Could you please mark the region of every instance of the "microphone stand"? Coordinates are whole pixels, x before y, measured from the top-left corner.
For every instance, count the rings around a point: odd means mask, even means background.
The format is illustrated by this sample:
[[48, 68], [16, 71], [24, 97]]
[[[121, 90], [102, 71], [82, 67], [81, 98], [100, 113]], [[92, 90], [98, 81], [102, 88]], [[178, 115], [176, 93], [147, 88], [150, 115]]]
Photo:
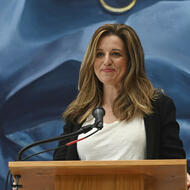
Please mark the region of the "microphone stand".
[[[26, 146], [19, 151], [17, 158], [18, 161], [22, 161], [22, 156], [24, 152], [30, 148], [31, 148], [38, 145], [47, 143], [52, 142], [63, 139], [72, 137], [83, 133], [87, 133], [88, 132], [94, 128], [97, 128], [97, 130], [84, 138], [79, 139], [66, 144], [68, 146], [86, 138], [94, 134], [103, 128], [103, 116], [105, 115], [105, 111], [103, 108], [97, 107], [96, 107], [93, 112], [93, 116], [95, 117], [95, 122], [94, 124], [85, 126], [78, 130], [69, 134], [64, 135], [64, 134], [61, 136], [48, 139], [44, 140], [41, 140], [28, 145], [29, 146]], [[18, 190], [18, 188], [22, 188], [22, 185], [18, 185], [20, 176], [19, 175], [15, 175], [17, 176], [14, 176], [16, 180], [16, 184], [11, 184], [12, 187], [16, 188], [16, 190]], [[10, 173], [10, 171], [8, 171], [7, 178], [5, 185], [5, 190], [7, 190], [7, 185], [9, 177], [10, 175], [10, 183], [12, 180], [12, 176]], [[34, 154], [29, 156], [24, 159], [25, 160], [35, 155], [60, 148], [59, 146], [58, 148], [52, 149], [38, 153]]]
[[97, 107], [93, 110], [92, 115], [93, 115], [95, 119], [95, 123], [94, 124], [85, 126], [78, 130], [69, 134], [60, 136], [58, 137], [48, 139], [35, 142], [21, 149], [18, 154], [17, 160], [20, 161], [22, 160], [22, 155], [26, 150], [30, 148], [38, 145], [55, 141], [60, 140], [65, 138], [69, 138], [73, 136], [80, 135], [78, 134], [86, 133], [91, 130], [91, 129], [95, 127], [99, 130], [101, 130], [103, 127], [103, 116], [105, 115], [105, 111], [104, 109], [100, 107]]
[[44, 140], [41, 140], [28, 145], [21, 149], [18, 154], [17, 159], [18, 161], [22, 161], [22, 156], [25, 151], [35, 146], [47, 143], [52, 142], [63, 139], [72, 137], [73, 136], [79, 135], [80, 134], [89, 132], [91, 129], [97, 126], [97, 123], [96, 125], [92, 124], [94, 125], [89, 125], [85, 126], [80, 129], [76, 131], [65, 135], [61, 135], [61, 136], [48, 139]]
[[[26, 146], [19, 151], [17, 159], [19, 161], [25, 160], [35, 155], [46, 152], [57, 149], [62, 148], [60, 147], [56, 148], [45, 151], [38, 153], [35, 154], [25, 158], [26, 159], [22, 159], [22, 156], [24, 152], [30, 148], [31, 148], [38, 145], [47, 143], [52, 142], [66, 138], [69, 138], [80, 134], [89, 132], [91, 130], [95, 127], [97, 127], [97, 131], [87, 136], [87, 137], [92, 135], [96, 132], [100, 130], [99, 126], [95, 122], [95, 124], [85, 126], [80, 129], [76, 131], [65, 135], [61, 135], [61, 136], [48, 139], [44, 140], [41, 140], [28, 145], [29, 146]], [[16, 181], [16, 183], [12, 183], [13, 179], [12, 180], [12, 175], [9, 170], [7, 174], [7, 178], [5, 184], [5, 190], [7, 190], [8, 186], [9, 176], [10, 178], [10, 185], [17, 190], [19, 189], [17, 188], [22, 188], [22, 185], [19, 185], [19, 180], [20, 176], [18, 175], [14, 176]]]

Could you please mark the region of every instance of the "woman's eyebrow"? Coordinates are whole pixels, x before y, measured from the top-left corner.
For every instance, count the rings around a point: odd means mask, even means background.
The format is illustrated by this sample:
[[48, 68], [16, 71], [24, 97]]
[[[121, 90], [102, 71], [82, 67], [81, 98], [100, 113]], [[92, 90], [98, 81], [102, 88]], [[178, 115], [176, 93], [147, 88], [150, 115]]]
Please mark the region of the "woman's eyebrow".
[[121, 53], [122, 49], [113, 48], [115, 49], [111, 49], [115, 51], [120, 51]]

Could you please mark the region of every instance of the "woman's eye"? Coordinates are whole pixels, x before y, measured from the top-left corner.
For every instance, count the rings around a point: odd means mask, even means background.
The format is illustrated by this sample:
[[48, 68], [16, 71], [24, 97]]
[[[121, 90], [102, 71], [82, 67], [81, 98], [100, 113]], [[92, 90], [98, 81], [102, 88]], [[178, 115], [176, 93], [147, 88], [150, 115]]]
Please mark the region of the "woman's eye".
[[113, 52], [112, 55], [120, 57], [118, 56], [120, 56], [122, 55], [118, 52]]
[[97, 52], [96, 57], [100, 57], [104, 55], [103, 54], [102, 52]]

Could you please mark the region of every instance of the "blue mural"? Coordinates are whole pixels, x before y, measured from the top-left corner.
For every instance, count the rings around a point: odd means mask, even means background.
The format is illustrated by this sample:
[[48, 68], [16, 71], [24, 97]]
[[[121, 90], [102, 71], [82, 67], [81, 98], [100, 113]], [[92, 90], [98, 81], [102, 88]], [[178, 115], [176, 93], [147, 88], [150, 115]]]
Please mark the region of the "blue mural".
[[[8, 161], [16, 160], [18, 151], [23, 147], [35, 141], [57, 136], [62, 132], [63, 123], [60, 116], [66, 107], [77, 94], [77, 82], [80, 65], [89, 41], [96, 28], [105, 23], [124, 23], [133, 27], [137, 32], [142, 42], [145, 51], [146, 67], [147, 72], [150, 79], [156, 87], [163, 88], [168, 95], [173, 98], [177, 109], [177, 118], [180, 124], [181, 130], [180, 134], [184, 144], [188, 159], [190, 160], [190, 116], [190, 62], [189, 46], [190, 42], [190, 0], [154, 0], [138, 1], [130, 11], [121, 14], [111, 13], [103, 8], [98, 0], [72, 0], [68, 1], [64, 0], [60, 1], [48, 0], [0, 0], [0, 7], [0, 116], [0, 189], [3, 189], [6, 174], [8, 170]], [[52, 153], [46, 153], [34, 158], [33, 160], [52, 160]], [[120, 7], [125, 5], [126, 2], [119, 0], [107, 0], [108, 4]], [[46, 148], [55, 146], [56, 142], [52, 144], [33, 148], [29, 153], [41, 151]]]

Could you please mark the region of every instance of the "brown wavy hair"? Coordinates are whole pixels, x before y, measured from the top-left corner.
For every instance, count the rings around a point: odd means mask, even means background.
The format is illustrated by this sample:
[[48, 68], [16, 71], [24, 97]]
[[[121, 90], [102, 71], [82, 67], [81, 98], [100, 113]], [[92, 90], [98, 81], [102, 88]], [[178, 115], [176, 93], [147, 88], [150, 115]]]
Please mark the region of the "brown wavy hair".
[[126, 51], [128, 57], [127, 66], [127, 72], [122, 82], [122, 88], [118, 96], [115, 100], [113, 104], [112, 109], [114, 114], [120, 121], [125, 120], [127, 121], [139, 114], [143, 116], [153, 113], [152, 106], [152, 101], [156, 96], [155, 90], [153, 86], [147, 77], [145, 71], [144, 58], [144, 54], [142, 46], [140, 41], [135, 31], [131, 27], [124, 24], [105, 24], [97, 29], [94, 34], [91, 40], [87, 49], [80, 69], [78, 87], [79, 91], [78, 95], [75, 100], [71, 103], [63, 114], [63, 118], [64, 120], [68, 118], [73, 122], [81, 123], [92, 113], [93, 109], [97, 106], [101, 106], [103, 99], [103, 85], [98, 79], [95, 74], [93, 65], [96, 55], [96, 51], [98, 43], [100, 39], [107, 35], [115, 35], [121, 38], [125, 45]]

